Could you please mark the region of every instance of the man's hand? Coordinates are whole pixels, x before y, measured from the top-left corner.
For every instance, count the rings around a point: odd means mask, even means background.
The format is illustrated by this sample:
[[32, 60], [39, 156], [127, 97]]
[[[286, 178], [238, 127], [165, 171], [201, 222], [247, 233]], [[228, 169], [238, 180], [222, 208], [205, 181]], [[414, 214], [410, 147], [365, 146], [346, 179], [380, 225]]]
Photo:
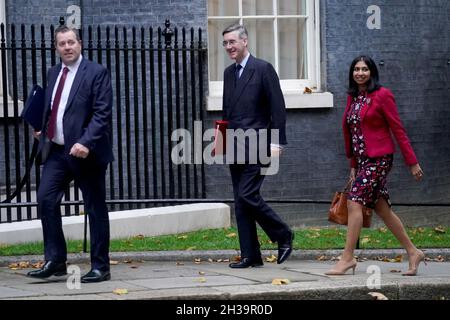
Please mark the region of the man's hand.
[[83, 145], [79, 143], [77, 143], [72, 146], [72, 147], [69, 154], [75, 157], [86, 159], [89, 154], [89, 149]]
[[33, 137], [38, 140], [40, 139], [41, 131], [34, 131], [33, 129]]

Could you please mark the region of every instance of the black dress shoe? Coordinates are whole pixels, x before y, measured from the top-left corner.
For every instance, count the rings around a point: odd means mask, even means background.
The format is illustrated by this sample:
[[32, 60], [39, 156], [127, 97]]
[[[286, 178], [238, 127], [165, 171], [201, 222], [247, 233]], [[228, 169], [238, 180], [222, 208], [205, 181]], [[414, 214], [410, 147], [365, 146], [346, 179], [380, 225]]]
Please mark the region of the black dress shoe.
[[281, 242], [278, 243], [278, 253], [277, 264], [280, 264], [287, 260], [292, 252], [293, 248], [293, 244], [294, 234], [291, 230], [287, 241]]
[[81, 277], [81, 282], [84, 283], [89, 283], [106, 281], [111, 279], [111, 275], [109, 271], [102, 271], [98, 269], [91, 269], [88, 273]]
[[243, 258], [241, 261], [234, 263], [229, 264], [229, 267], [232, 268], [242, 268], [257, 267], [261, 267], [263, 266], [263, 262], [261, 258], [254, 260], [252, 260], [248, 258]]
[[51, 276], [62, 276], [67, 274], [67, 270], [65, 262], [46, 261], [46, 262], [42, 268], [38, 270], [34, 270], [27, 273], [27, 276], [30, 277], [44, 279], [42, 278], [47, 278]]

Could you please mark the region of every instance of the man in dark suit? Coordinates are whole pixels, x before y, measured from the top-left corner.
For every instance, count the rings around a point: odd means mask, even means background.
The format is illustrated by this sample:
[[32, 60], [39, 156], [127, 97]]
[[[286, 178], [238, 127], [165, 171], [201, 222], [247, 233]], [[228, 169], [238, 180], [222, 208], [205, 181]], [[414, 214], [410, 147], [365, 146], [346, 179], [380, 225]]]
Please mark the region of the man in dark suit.
[[[239, 262], [230, 264], [230, 268], [238, 268], [259, 267], [263, 265], [257, 234], [256, 221], [260, 225], [272, 241], [278, 243], [278, 264], [282, 263], [291, 255], [294, 233], [270, 207], [265, 203], [260, 194], [260, 190], [265, 176], [262, 172], [264, 164], [260, 157], [261, 151], [269, 151], [272, 157], [279, 157], [284, 144], [287, 144], [285, 130], [286, 115], [284, 100], [276, 72], [270, 63], [253, 57], [248, 50], [248, 34], [245, 27], [237, 24], [230, 26], [223, 31], [223, 45], [230, 58], [236, 62], [224, 70], [223, 119], [229, 122], [228, 129], [244, 131], [247, 138], [256, 138], [253, 142], [247, 140], [235, 141], [227, 136], [227, 157], [230, 149], [234, 149], [236, 153], [230, 166], [235, 202], [235, 213], [238, 229], [241, 253], [241, 258]], [[269, 132], [278, 132], [279, 141], [274, 141], [275, 135]], [[263, 131], [269, 131], [268, 135], [264, 136]]]
[[34, 134], [39, 140], [39, 154], [43, 167], [42, 176], [37, 196], [38, 207], [43, 229], [45, 264], [41, 269], [29, 272], [28, 277], [41, 278], [65, 275], [67, 254], [62, 225], [60, 206], [64, 190], [73, 179], [77, 182], [82, 192], [86, 212], [89, 216], [91, 264], [91, 270], [80, 279], [82, 283], [110, 280], [109, 245], [109, 219], [106, 203], [105, 178], [107, 165], [113, 160], [110, 123], [112, 115], [112, 88], [109, 71], [99, 64], [86, 60], [81, 54], [81, 41], [77, 30], [62, 26], [55, 30], [56, 49], [63, 62], [48, 70], [48, 85], [46, 89], [44, 120], [43, 130]]

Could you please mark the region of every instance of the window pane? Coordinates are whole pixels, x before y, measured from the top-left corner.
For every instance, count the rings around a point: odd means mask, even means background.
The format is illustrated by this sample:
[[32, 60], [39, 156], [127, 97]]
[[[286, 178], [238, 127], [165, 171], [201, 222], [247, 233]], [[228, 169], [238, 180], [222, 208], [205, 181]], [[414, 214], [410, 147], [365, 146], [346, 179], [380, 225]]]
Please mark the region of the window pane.
[[278, 19], [279, 45], [280, 50], [279, 55], [279, 73], [280, 79], [304, 79], [308, 78], [307, 69], [307, 44], [306, 21], [305, 19], [292, 19]]
[[248, 39], [248, 44], [251, 55], [252, 54], [256, 57], [263, 59], [273, 64], [275, 60], [274, 47], [274, 38], [273, 19], [249, 19], [243, 21], [248, 31], [249, 35]]
[[281, 15], [306, 15], [306, 1], [308, 0], [278, 0], [278, 14]]
[[208, 39], [209, 65], [210, 81], [223, 81], [223, 72], [225, 68], [233, 62], [228, 56], [225, 51], [222, 45], [223, 38], [222, 33], [225, 28], [234, 23], [238, 23], [240, 21], [236, 19], [229, 19], [225, 20], [210, 20], [208, 23]]
[[272, 15], [274, 14], [273, 9], [273, 0], [243, 0], [243, 15]]
[[239, 0], [208, 0], [208, 15], [211, 16], [238, 16], [239, 14]]

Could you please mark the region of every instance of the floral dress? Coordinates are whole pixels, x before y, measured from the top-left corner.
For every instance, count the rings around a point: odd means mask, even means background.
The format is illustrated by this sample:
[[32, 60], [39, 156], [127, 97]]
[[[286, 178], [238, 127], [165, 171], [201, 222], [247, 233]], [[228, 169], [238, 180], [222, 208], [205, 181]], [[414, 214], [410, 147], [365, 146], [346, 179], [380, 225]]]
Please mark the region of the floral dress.
[[356, 177], [352, 185], [348, 195], [348, 199], [370, 208], [374, 209], [377, 201], [380, 197], [384, 198], [390, 207], [390, 200], [388, 192], [385, 186], [387, 176], [392, 167], [393, 161], [393, 154], [388, 154], [381, 157], [371, 158], [367, 156], [364, 138], [361, 128], [361, 119], [360, 115], [362, 110], [367, 107], [367, 99], [365, 94], [361, 94], [354, 98], [346, 118], [352, 141], [352, 150], [357, 162]]

